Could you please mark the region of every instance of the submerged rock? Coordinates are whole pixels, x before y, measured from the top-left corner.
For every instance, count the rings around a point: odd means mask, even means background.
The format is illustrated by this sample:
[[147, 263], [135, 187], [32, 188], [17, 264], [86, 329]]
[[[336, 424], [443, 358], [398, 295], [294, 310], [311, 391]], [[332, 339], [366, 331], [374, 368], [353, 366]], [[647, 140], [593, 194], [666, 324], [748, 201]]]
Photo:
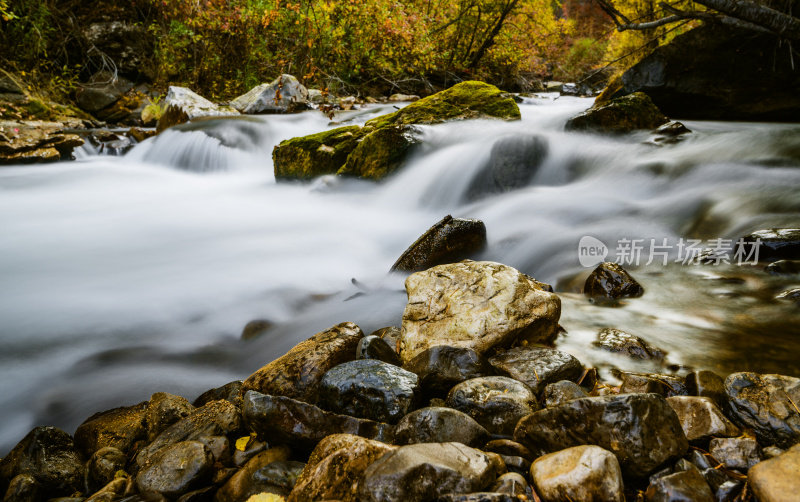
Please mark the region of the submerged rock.
[[651, 345], [643, 339], [637, 336], [618, 329], [610, 328], [604, 328], [598, 334], [594, 345], [604, 350], [625, 355], [634, 359], [653, 360], [660, 361], [664, 359], [665, 355], [664, 351]]
[[263, 83], [233, 100], [230, 105], [243, 114], [280, 113], [289, 113], [308, 109], [308, 91], [293, 75], [283, 74], [270, 83]]
[[597, 103], [586, 111], [568, 120], [565, 127], [566, 131], [589, 131], [613, 133], [626, 133], [637, 130], [643, 130], [655, 129], [669, 120], [653, 102], [648, 95], [641, 92], [637, 92], [632, 94], [613, 99], [607, 102]]
[[747, 235], [742, 238], [744, 242], [751, 243], [760, 242], [758, 249], [758, 261], [771, 261], [783, 259], [788, 260], [796, 259], [800, 258], [800, 229], [785, 228], [760, 230]]
[[395, 444], [402, 444], [457, 442], [473, 447], [483, 446], [489, 438], [489, 432], [468, 415], [455, 409], [444, 407], [429, 407], [414, 411], [404, 416], [398, 423], [395, 430]]
[[593, 271], [587, 279], [584, 285], [584, 294], [592, 298], [596, 298], [615, 299], [627, 297], [641, 297], [644, 293], [644, 289], [623, 267], [616, 263], [610, 262], [603, 262]]
[[361, 329], [353, 323], [345, 322], [321, 332], [295, 346], [284, 355], [267, 364], [248, 377], [242, 384], [242, 393], [253, 390], [266, 394], [284, 396], [312, 403], [317, 402], [319, 384], [325, 373], [335, 366], [354, 359], [359, 341], [363, 336]]
[[209, 477], [213, 463], [213, 457], [205, 445], [197, 441], [186, 441], [173, 444], [163, 448], [151, 458], [149, 464], [140, 470], [136, 478], [136, 484], [140, 492], [145, 493], [155, 492], [168, 497], [175, 497], [185, 493], [201, 484]]
[[530, 473], [537, 493], [544, 502], [557, 502], [566, 499], [576, 502], [624, 502], [622, 475], [618, 461], [614, 454], [598, 446], [587, 445], [573, 447], [539, 457], [531, 466]]
[[642, 477], [652, 472], [669, 460], [677, 458], [684, 454], [689, 446], [677, 416], [662, 396], [655, 394], [623, 394], [572, 400], [555, 407], [538, 411], [520, 420], [514, 432], [514, 439], [536, 452], [548, 453], [574, 446], [591, 444], [603, 447], [616, 455], [624, 472], [634, 477]]
[[777, 457], [759, 463], [750, 469], [748, 473], [748, 481], [754, 493], [760, 502], [788, 502], [792, 497], [800, 493], [800, 478], [797, 474], [800, 470], [800, 445], [796, 445]]
[[359, 486], [359, 500], [377, 502], [421, 502], [435, 499], [439, 496], [451, 493], [466, 493], [478, 491], [489, 486], [504, 469], [500, 460], [496, 455], [485, 453], [458, 443], [421, 443], [401, 447], [384, 455], [368, 467]]
[[421, 271], [440, 264], [451, 263], [470, 257], [484, 249], [487, 243], [485, 225], [481, 220], [456, 218], [447, 215], [418, 238], [398, 259], [392, 267], [390, 271]]
[[418, 375], [423, 394], [430, 397], [444, 397], [452, 387], [466, 380], [486, 376], [492, 374], [492, 369], [487, 359], [471, 349], [444, 345], [436, 345], [421, 352], [405, 365], [406, 369]]
[[800, 379], [788, 376], [744, 372], [728, 375], [725, 384], [731, 418], [741, 426], [753, 429], [760, 442], [764, 445], [776, 444], [781, 447], [790, 446], [800, 440]]
[[409, 299], [403, 315], [400, 355], [405, 365], [427, 348], [438, 345], [446, 345], [470, 348], [481, 355], [494, 347], [508, 345], [520, 337], [533, 341], [550, 341], [557, 333], [561, 307], [559, 297], [545, 290], [543, 285], [513, 268], [498, 263], [466, 261], [458, 263], [438, 266], [410, 275], [405, 283]]
[[573, 356], [565, 352], [546, 347], [517, 347], [504, 351], [488, 360], [499, 374], [508, 376], [526, 384], [537, 396], [541, 394], [547, 384], [553, 383], [563, 380], [577, 381], [583, 372], [583, 365]]
[[689, 441], [704, 441], [716, 437], [734, 437], [739, 435], [741, 431], [727, 419], [712, 399], [706, 397], [686, 396], [674, 396], [666, 399], [679, 418], [683, 431]]
[[163, 103], [164, 111], [157, 124], [157, 128], [159, 132], [178, 124], [205, 117], [215, 117], [240, 115], [234, 108], [219, 106], [206, 99], [187, 88], [174, 86], [170, 86]]
[[527, 186], [547, 156], [549, 151], [547, 140], [541, 136], [517, 136], [502, 138], [495, 142], [491, 149], [488, 162], [475, 177], [467, 190], [467, 198], [471, 200], [486, 195], [505, 192]]
[[470, 379], [457, 385], [449, 392], [446, 402], [447, 406], [466, 413], [491, 433], [509, 436], [513, 433], [517, 422], [523, 417], [531, 414], [539, 408], [535, 394], [525, 384], [510, 378], [499, 376]]

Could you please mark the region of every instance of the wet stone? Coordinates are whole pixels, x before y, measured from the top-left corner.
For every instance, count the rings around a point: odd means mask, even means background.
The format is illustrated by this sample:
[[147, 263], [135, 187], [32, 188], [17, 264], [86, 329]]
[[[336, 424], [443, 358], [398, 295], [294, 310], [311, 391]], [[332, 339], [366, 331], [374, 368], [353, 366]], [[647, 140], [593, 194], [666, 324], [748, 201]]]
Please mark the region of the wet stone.
[[762, 449], [762, 454], [765, 459], [773, 458], [778, 456], [785, 452], [784, 450], [773, 445], [774, 446], [769, 446]]
[[241, 340], [249, 340], [257, 338], [266, 333], [273, 326], [273, 322], [265, 319], [257, 319], [248, 322], [243, 329], [241, 336]]
[[146, 438], [145, 414], [148, 403], [143, 402], [136, 405], [117, 408], [98, 413], [90, 417], [79, 426], [75, 433], [75, 444], [84, 457], [89, 457], [96, 451], [105, 447], [113, 447], [127, 453], [136, 441]]
[[689, 461], [699, 469], [703, 471], [707, 469], [715, 467], [718, 463], [710, 454], [700, 452], [696, 449], [691, 449], [688, 457]]
[[467, 200], [473, 200], [491, 194], [505, 192], [527, 186], [547, 156], [549, 148], [546, 138], [535, 135], [515, 135], [498, 139], [491, 148], [488, 161], [474, 177], [467, 191]]
[[761, 461], [761, 450], [756, 440], [748, 438], [715, 438], [710, 441], [709, 447], [709, 451], [713, 457], [721, 462], [726, 468], [746, 471], [757, 463]]
[[216, 502], [238, 502], [246, 500], [251, 496], [261, 492], [276, 493], [282, 495], [288, 494], [291, 489], [273, 487], [265, 470], [275, 462], [285, 462], [289, 456], [289, 451], [287, 447], [276, 447], [260, 453], [251, 459], [231, 477], [227, 481], [218, 491], [215, 498]]
[[774, 444], [780, 447], [785, 447], [800, 441], [800, 412], [796, 406], [800, 406], [800, 378], [778, 375], [743, 372], [729, 375], [724, 383], [730, 409], [730, 418], [743, 427], [753, 429], [760, 442], [766, 446]]
[[482, 490], [489, 486], [504, 469], [500, 460], [496, 455], [485, 453], [458, 443], [421, 443], [400, 447], [384, 455], [366, 469], [364, 477], [359, 486], [359, 500], [374, 502], [419, 502], [433, 500], [440, 496], [452, 493], [468, 493]]
[[754, 243], [758, 240], [760, 244], [758, 247], [758, 257], [759, 261], [772, 261], [782, 259], [800, 259], [800, 229], [782, 228], [778, 229], [770, 229], [760, 230], [743, 237], [743, 240], [747, 243]]
[[495, 376], [472, 379], [461, 383], [451, 389], [446, 400], [447, 406], [466, 413], [491, 433], [508, 436], [512, 434], [517, 423], [521, 418], [530, 414], [539, 409], [535, 394], [525, 384], [507, 377]]
[[760, 502], [787, 502], [800, 493], [800, 478], [797, 474], [800, 470], [800, 445], [796, 445], [777, 457], [762, 462], [751, 468], [748, 474], [748, 481], [754, 492]]
[[800, 288], [791, 288], [793, 289], [786, 290], [776, 295], [775, 299], [783, 301], [792, 302], [796, 303], [796, 304], [800, 305]]
[[486, 358], [467, 348], [438, 345], [425, 350], [404, 366], [408, 370], [418, 375], [420, 381], [420, 385], [425, 396], [445, 397], [452, 387], [466, 380], [486, 376], [492, 374], [492, 369]]
[[642, 477], [651, 473], [668, 461], [682, 456], [689, 447], [677, 416], [663, 397], [656, 394], [621, 394], [572, 400], [558, 406], [538, 411], [520, 420], [514, 432], [514, 439], [536, 452], [548, 453], [579, 445], [595, 445], [605, 448], [616, 455], [625, 474], [635, 477]]
[[666, 397], [679, 396], [684, 396], [688, 394], [684, 379], [674, 375], [657, 374], [626, 372], [621, 372], [622, 384], [620, 388], [620, 393], [655, 393], [660, 394]]
[[618, 264], [611, 262], [603, 262], [593, 271], [587, 279], [584, 285], [584, 293], [591, 298], [611, 299], [615, 299], [627, 297], [641, 297], [644, 293], [644, 289], [623, 267]]
[[389, 344], [396, 352], [398, 348], [398, 343], [401, 333], [400, 328], [393, 326], [388, 327], [380, 328], [369, 335], [377, 336], [381, 338]]
[[252, 458], [256, 455], [268, 449], [269, 445], [267, 442], [259, 440], [251, 435], [242, 450], [241, 445], [238, 441], [233, 456], [233, 464], [240, 467], [247, 463]]
[[514, 472], [522, 474], [526, 474], [529, 472], [531, 465], [531, 461], [519, 456], [500, 455], [501, 458], [506, 467], [509, 472]]
[[652, 482], [646, 492], [646, 498], [647, 502], [670, 502], [681, 501], [704, 502], [715, 502], [715, 498], [710, 488], [701, 474], [696, 470], [687, 470], [662, 477]]
[[147, 429], [147, 438], [148, 442], [153, 441], [161, 432], [174, 423], [190, 414], [195, 408], [185, 398], [171, 394], [160, 392], [152, 395], [145, 413], [145, 421]]
[[501, 493], [505, 493], [514, 496], [524, 495], [529, 500], [533, 499], [531, 488], [524, 475], [514, 472], [508, 472], [498, 477], [491, 489], [492, 492]]
[[230, 442], [226, 436], [209, 436], [196, 439], [205, 445], [211, 454], [214, 462], [219, 462], [224, 464], [228, 464], [231, 458], [230, 449]]
[[456, 218], [447, 215], [424, 233], [404, 252], [392, 267], [391, 271], [417, 271], [424, 270], [437, 265], [452, 263], [471, 257], [480, 252], [486, 245], [486, 227], [481, 220]]
[[443, 407], [429, 407], [414, 411], [404, 416], [398, 423], [395, 429], [395, 443], [401, 445], [419, 443], [457, 442], [473, 447], [479, 447], [485, 444], [489, 437], [488, 431], [467, 414], [451, 408]]
[[576, 358], [565, 352], [545, 347], [516, 347], [503, 352], [489, 359], [490, 363], [497, 372], [503, 375], [511, 377], [528, 385], [537, 396], [542, 392], [547, 384], [563, 380], [575, 381], [583, 374], [583, 366]]
[[401, 368], [375, 359], [362, 359], [341, 364], [328, 371], [322, 378], [319, 389], [320, 405], [333, 412], [383, 422], [394, 423], [415, 407], [419, 397], [419, 385], [417, 375]]
[[717, 405], [723, 406], [727, 404], [727, 399], [724, 386], [724, 379], [712, 371], [700, 370], [688, 374], [686, 378], [686, 387], [690, 395], [710, 398], [715, 401]]
[[705, 441], [715, 437], [734, 437], [740, 434], [739, 428], [729, 421], [711, 398], [691, 396], [675, 396], [667, 398], [667, 401], [676, 413], [686, 436], [689, 441]]
[[41, 486], [32, 474], [20, 474], [11, 479], [2, 502], [36, 502], [42, 499]]
[[522, 457], [529, 460], [533, 460], [535, 457], [531, 451], [520, 443], [507, 439], [495, 439], [488, 442], [482, 449], [487, 452], [492, 452], [502, 455]]
[[141, 493], [156, 492], [168, 497], [176, 497], [197, 487], [210, 476], [213, 463], [213, 458], [205, 445], [196, 441], [184, 441], [165, 447], [153, 456], [148, 466], [141, 469], [136, 478], [136, 485]]
[[764, 269], [767, 273], [774, 275], [789, 275], [800, 274], [800, 260], [779, 260], [767, 265]]
[[604, 350], [625, 355], [635, 359], [662, 361], [666, 355], [664, 351], [651, 345], [641, 338], [635, 335], [617, 329], [609, 328], [604, 328], [598, 333], [597, 340], [594, 345]]
[[127, 462], [127, 458], [125, 454], [116, 448], [110, 447], [105, 447], [95, 452], [89, 460], [86, 466], [86, 483], [91, 493], [97, 491], [113, 480], [117, 471], [125, 469]]
[[229, 383], [217, 388], [211, 389], [198, 396], [192, 404], [196, 407], [201, 407], [212, 401], [221, 400], [226, 400], [238, 406], [241, 401], [240, 395], [242, 386], [242, 382], [237, 380]]
[[583, 388], [574, 382], [566, 380], [562, 380], [554, 383], [548, 384], [544, 389], [542, 399], [545, 407], [553, 407], [571, 400], [583, 398], [589, 396]]
[[361, 339], [358, 344], [356, 351], [356, 359], [373, 359], [397, 366], [401, 365], [400, 358], [394, 349], [390, 346], [388, 342], [376, 335], [368, 335]]
[[531, 466], [530, 473], [537, 493], [544, 502], [558, 502], [566, 498], [574, 502], [623, 502], [623, 478], [618, 461], [614, 454], [600, 447], [588, 445], [569, 448], [540, 457]]

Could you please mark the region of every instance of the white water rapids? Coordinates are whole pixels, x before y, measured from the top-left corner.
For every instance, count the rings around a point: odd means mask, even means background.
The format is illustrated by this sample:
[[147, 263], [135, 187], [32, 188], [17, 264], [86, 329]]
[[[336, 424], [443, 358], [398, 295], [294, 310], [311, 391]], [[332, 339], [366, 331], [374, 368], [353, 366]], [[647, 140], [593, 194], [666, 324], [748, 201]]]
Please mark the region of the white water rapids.
[[[520, 104], [523, 118], [520, 122], [472, 121], [423, 127], [424, 140], [398, 174], [382, 184], [326, 177], [307, 184], [274, 183], [271, 150], [279, 141], [332, 127], [321, 113], [209, 121], [170, 130], [137, 146], [123, 158], [85, 155], [77, 162], [0, 169], [0, 455], [35, 425], [56, 425], [71, 433], [91, 413], [144, 400], [157, 390], [178, 393], [192, 400], [202, 391], [242, 378], [300, 341], [340, 321], [355, 321], [366, 331], [399, 323], [405, 301], [402, 276], [386, 272], [410, 242], [447, 214], [484, 220], [490, 245], [480, 258], [503, 262], [556, 286], [563, 300], [562, 324], [568, 332], [556, 343], [588, 364], [638, 366], [590, 347], [598, 328], [606, 326], [628, 330], [667, 350], [671, 363], [726, 372], [748, 369], [800, 376], [800, 317], [794, 304], [772, 300], [777, 291], [800, 285], [799, 276], [772, 277], [757, 267], [648, 266], [628, 267], [647, 290], [644, 296], [614, 308], [591, 304], [578, 293], [587, 273], [578, 262], [578, 242], [583, 235], [595, 236], [613, 249], [619, 239], [736, 238], [763, 227], [800, 227], [800, 127], [790, 125], [686, 122], [694, 133], [678, 145], [646, 145], [647, 133], [613, 137], [562, 132], [566, 119], [591, 105], [591, 100], [550, 96]], [[537, 135], [548, 142], [547, 156], [526, 187], [472, 201], [466, 196], [471, 181], [486, 163], [493, 144], [501, 138]], [[252, 319], [266, 319], [275, 324], [263, 337], [240, 341], [243, 326]], [[336, 117], [360, 123], [392, 108], [376, 107]]]

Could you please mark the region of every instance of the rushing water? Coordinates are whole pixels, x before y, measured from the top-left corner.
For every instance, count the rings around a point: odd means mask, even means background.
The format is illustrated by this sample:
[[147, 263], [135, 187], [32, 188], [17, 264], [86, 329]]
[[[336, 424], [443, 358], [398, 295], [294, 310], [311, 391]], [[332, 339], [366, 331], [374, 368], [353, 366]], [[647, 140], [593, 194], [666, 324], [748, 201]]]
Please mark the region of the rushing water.
[[[800, 225], [800, 128], [789, 125], [687, 122], [694, 133], [678, 145], [653, 146], [645, 133], [614, 138], [562, 132], [566, 119], [592, 104], [587, 100], [552, 96], [523, 103], [521, 122], [473, 121], [422, 127], [424, 140], [400, 172], [382, 185], [325, 177], [308, 184], [274, 183], [270, 150], [281, 140], [333, 127], [321, 113], [209, 121], [173, 129], [140, 144], [124, 157], [96, 156], [85, 150], [79, 162], [0, 169], [0, 454], [36, 424], [53, 424], [71, 432], [85, 417], [99, 410], [140, 401], [163, 389], [192, 399], [203, 390], [241, 378], [315, 332], [347, 319], [367, 330], [399, 323], [405, 301], [402, 275], [386, 274], [392, 263], [419, 234], [447, 214], [484, 220], [490, 245], [480, 258], [504, 262], [556, 286], [563, 300], [562, 324], [567, 330], [557, 344], [590, 365], [648, 368], [601, 352], [590, 345], [600, 327], [626, 329], [667, 350], [671, 364], [728, 372], [746, 369], [800, 375], [800, 321], [796, 305], [772, 299], [777, 292], [800, 285], [800, 276], [775, 277], [764, 273], [761, 266], [693, 266], [674, 264], [678, 239], [733, 239], [759, 228]], [[666, 240], [673, 248], [666, 266], [654, 263], [631, 268], [647, 294], [614, 307], [593, 304], [577, 293], [588, 272], [578, 262], [578, 241], [587, 234], [607, 243], [612, 260], [619, 239]], [[536, 135], [548, 142], [548, 154], [525, 188], [480, 198], [471, 197], [470, 184], [487, 162], [493, 144], [502, 138]], [[275, 325], [259, 339], [240, 341], [242, 326], [258, 317]], [[378, 107], [340, 115], [337, 120], [358, 123], [392, 108]]]

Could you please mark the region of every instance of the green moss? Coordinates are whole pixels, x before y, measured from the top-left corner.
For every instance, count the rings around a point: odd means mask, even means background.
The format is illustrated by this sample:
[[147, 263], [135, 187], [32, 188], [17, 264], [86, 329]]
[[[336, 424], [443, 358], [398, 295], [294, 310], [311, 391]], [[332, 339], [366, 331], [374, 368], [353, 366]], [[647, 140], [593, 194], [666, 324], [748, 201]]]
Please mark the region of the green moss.
[[641, 92], [637, 92], [596, 105], [568, 121], [565, 127], [566, 130], [588, 131], [615, 133], [624, 133], [639, 130], [654, 129], [669, 120], [658, 108], [647, 95]]
[[345, 165], [336, 173], [342, 175], [355, 176], [376, 181], [380, 180], [392, 173], [401, 165], [409, 149], [416, 143], [409, 126], [389, 126], [374, 131], [363, 138], [358, 144], [354, 150], [347, 158]]
[[51, 114], [51, 110], [45, 103], [40, 100], [36, 99], [30, 99], [27, 104], [24, 105], [27, 113], [34, 118], [43, 120], [50, 118]]
[[361, 135], [361, 128], [357, 126], [347, 126], [307, 136], [285, 140], [275, 147], [273, 151], [274, 170], [276, 179], [296, 179], [305, 180], [327, 174], [334, 174], [344, 165], [347, 158], [357, 145], [357, 140]]

